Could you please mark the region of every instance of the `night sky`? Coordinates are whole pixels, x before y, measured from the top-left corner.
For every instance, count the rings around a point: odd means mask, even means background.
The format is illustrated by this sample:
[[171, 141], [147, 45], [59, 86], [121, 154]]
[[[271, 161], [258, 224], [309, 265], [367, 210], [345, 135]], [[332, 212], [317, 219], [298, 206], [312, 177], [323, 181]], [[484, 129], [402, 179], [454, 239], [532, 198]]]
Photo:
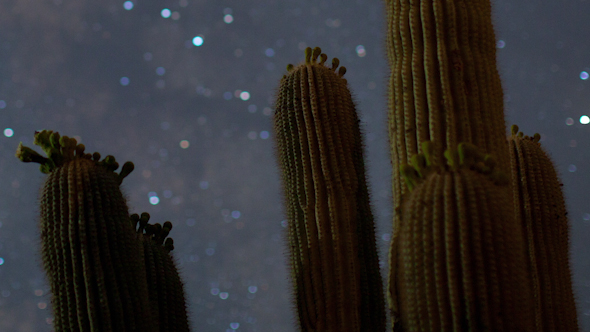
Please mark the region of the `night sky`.
[[[41, 267], [38, 194], [45, 178], [36, 164], [24, 164], [13, 156], [20, 141], [31, 148], [35, 130], [48, 129], [79, 139], [87, 151], [116, 156], [120, 164], [130, 159], [136, 168], [121, 185], [132, 213], [150, 212], [152, 222], [172, 221], [174, 227], [170, 234], [175, 241], [174, 255], [185, 283], [193, 331], [296, 331], [286, 264], [284, 230], [286, 224], [273, 141], [272, 118], [274, 97], [287, 64], [302, 62], [306, 46], [320, 46], [330, 59], [338, 56], [354, 96], [365, 133], [367, 168], [381, 258], [386, 264], [392, 221], [391, 169], [388, 151], [386, 92], [389, 72], [384, 49], [384, 7], [379, 0], [321, 1], [266, 0], [254, 1], [190, 0], [156, 1], [4, 0], [0, 2], [0, 189], [0, 305], [0, 331], [51, 331], [50, 291]], [[570, 218], [573, 277], [581, 329], [590, 332], [590, 204], [588, 192], [590, 185], [590, 37], [590, 1], [493, 1], [499, 71], [504, 84], [507, 127], [515, 122], [527, 136], [538, 132], [562, 179]]]

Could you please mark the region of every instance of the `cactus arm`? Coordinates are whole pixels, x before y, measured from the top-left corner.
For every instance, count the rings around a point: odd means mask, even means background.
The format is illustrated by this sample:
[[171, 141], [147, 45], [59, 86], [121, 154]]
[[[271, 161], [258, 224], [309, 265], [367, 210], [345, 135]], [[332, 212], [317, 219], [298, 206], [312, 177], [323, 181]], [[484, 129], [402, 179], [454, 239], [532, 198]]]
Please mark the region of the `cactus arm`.
[[130, 222], [143, 246], [145, 261], [148, 289], [154, 323], [160, 332], [172, 331], [185, 332], [190, 331], [185, 298], [184, 287], [177, 268], [171, 253], [174, 247], [172, 238], [167, 237], [172, 227], [172, 222], [166, 221], [163, 225], [157, 224], [149, 224], [150, 215], [144, 211], [141, 215], [135, 214], [130, 216]]
[[511, 161], [514, 201], [517, 218], [524, 230], [527, 243], [527, 254], [532, 273], [532, 280], [535, 302], [535, 319], [538, 331], [578, 331], [578, 326], [576, 310], [572, 287], [571, 267], [569, 265], [569, 224], [561, 186], [552, 162], [539, 143], [540, 135], [536, 134], [532, 137], [523, 135], [514, 124], [511, 129], [511, 135], [508, 139]]

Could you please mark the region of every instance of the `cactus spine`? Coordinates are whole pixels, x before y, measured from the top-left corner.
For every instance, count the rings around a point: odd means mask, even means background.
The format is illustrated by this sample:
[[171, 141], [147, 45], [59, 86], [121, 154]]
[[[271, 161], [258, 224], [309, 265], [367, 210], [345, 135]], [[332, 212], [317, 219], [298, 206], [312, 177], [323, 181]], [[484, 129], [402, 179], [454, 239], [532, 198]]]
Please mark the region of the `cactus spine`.
[[294, 300], [297, 307], [300, 328], [305, 331], [380, 331], [385, 329], [384, 301], [375, 240], [374, 222], [370, 208], [363, 158], [363, 148], [356, 110], [344, 79], [345, 67], [340, 67], [336, 73], [339, 63], [338, 59], [333, 59], [331, 68], [324, 66], [327, 56], [318, 48], [306, 48], [306, 62], [296, 67], [292, 65], [287, 66], [289, 72], [281, 81], [274, 120], [279, 165], [281, 169], [288, 220], [288, 234], [292, 280], [295, 290]]

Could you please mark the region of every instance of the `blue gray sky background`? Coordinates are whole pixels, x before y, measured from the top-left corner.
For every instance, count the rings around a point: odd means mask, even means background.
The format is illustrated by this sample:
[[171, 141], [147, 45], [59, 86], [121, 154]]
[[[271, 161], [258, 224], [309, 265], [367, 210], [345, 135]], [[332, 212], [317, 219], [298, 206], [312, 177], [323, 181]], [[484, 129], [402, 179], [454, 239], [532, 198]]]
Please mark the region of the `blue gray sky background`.
[[[378, 0], [323, 1], [272, 0], [250, 1], [196, 0], [151, 1], [4, 0], [0, 2], [0, 189], [0, 305], [0, 331], [51, 331], [50, 292], [41, 267], [38, 224], [38, 197], [45, 177], [36, 165], [20, 163], [13, 155], [20, 140], [32, 147], [34, 130], [49, 129], [80, 139], [88, 151], [114, 155], [120, 163], [133, 160], [136, 169], [122, 184], [132, 213], [150, 212], [153, 222], [173, 221], [176, 258], [185, 284], [193, 328], [197, 331], [296, 331], [286, 264], [284, 232], [285, 218], [272, 142], [272, 105], [279, 81], [287, 64], [302, 61], [304, 48], [319, 46], [330, 58], [337, 57], [348, 70], [346, 76], [355, 97], [365, 133], [367, 165], [381, 258], [386, 262], [391, 230], [391, 168], [388, 154], [386, 89], [389, 72], [384, 49], [384, 5]], [[539, 133], [562, 179], [569, 211], [574, 284], [582, 331], [590, 331], [590, 269], [588, 257], [590, 246], [590, 124], [590, 78], [589, 1], [500, 1], [493, 1], [499, 70], [505, 93], [507, 125], [517, 123], [525, 134]]]

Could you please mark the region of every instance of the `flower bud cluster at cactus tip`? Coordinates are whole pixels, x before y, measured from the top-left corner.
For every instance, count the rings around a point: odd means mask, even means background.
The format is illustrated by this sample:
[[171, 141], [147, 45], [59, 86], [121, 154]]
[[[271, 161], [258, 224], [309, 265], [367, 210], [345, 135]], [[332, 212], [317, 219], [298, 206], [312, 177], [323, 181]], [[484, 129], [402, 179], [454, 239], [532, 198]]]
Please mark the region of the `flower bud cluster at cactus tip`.
[[541, 137], [539, 133], [536, 133], [531, 137], [527, 135], [524, 135], [523, 132], [520, 132], [519, 129], [518, 125], [515, 124], [511, 126], [511, 133], [513, 137], [517, 136], [517, 137], [531, 140], [536, 143], [537, 143], [540, 141]]
[[[492, 155], [482, 153], [474, 144], [463, 142], [458, 145], [457, 149], [448, 149], [443, 153], [447, 160], [447, 164], [451, 169], [455, 171], [461, 168], [471, 169], [486, 175], [496, 184], [501, 185], [508, 183], [508, 176], [496, 167], [497, 161]], [[434, 168], [432, 164], [432, 142], [426, 141], [421, 143], [423, 153], [413, 155], [410, 159], [410, 164], [404, 164], [400, 165], [400, 173], [409, 189], [413, 190]]]
[[172, 238], [167, 238], [172, 227], [172, 223], [169, 221], [167, 221], [162, 225], [158, 223], [152, 224], [148, 223], [150, 216], [148, 212], [143, 212], [140, 217], [138, 214], [132, 214], [130, 218], [132, 225], [138, 234], [143, 234], [152, 240], [155, 244], [162, 245], [169, 251], [171, 251], [174, 249], [173, 240]]
[[[82, 144], [78, 144], [76, 139], [65, 136], [60, 136], [59, 132], [54, 132], [50, 130], [35, 131], [34, 144], [40, 146], [46, 154], [46, 158], [30, 148], [25, 146], [20, 142], [15, 155], [19, 159], [24, 162], [32, 162], [39, 163], [41, 172], [47, 174], [60, 167], [72, 160], [81, 158], [94, 161], [98, 166], [102, 166], [108, 170], [113, 172], [118, 169], [119, 165], [115, 158], [110, 155], [106, 156], [102, 161], [100, 159], [101, 155], [97, 152], [92, 154], [88, 153], [84, 153], [86, 147]], [[119, 183], [134, 170], [133, 162], [126, 162], [117, 176]]]
[[[301, 65], [296, 67], [292, 64], [288, 64], [286, 70], [290, 72], [299, 67], [305, 65], [319, 65], [327, 68], [325, 64], [328, 58], [328, 56], [322, 52], [320, 47], [316, 47], [312, 49], [311, 47], [307, 47], [305, 51], [305, 62]], [[337, 74], [342, 78], [346, 72], [346, 67], [343, 66], [339, 67], [340, 62], [338, 58], [332, 58], [332, 65], [330, 69], [334, 72], [338, 69]], [[317, 61], [319, 57], [319, 62]]]

